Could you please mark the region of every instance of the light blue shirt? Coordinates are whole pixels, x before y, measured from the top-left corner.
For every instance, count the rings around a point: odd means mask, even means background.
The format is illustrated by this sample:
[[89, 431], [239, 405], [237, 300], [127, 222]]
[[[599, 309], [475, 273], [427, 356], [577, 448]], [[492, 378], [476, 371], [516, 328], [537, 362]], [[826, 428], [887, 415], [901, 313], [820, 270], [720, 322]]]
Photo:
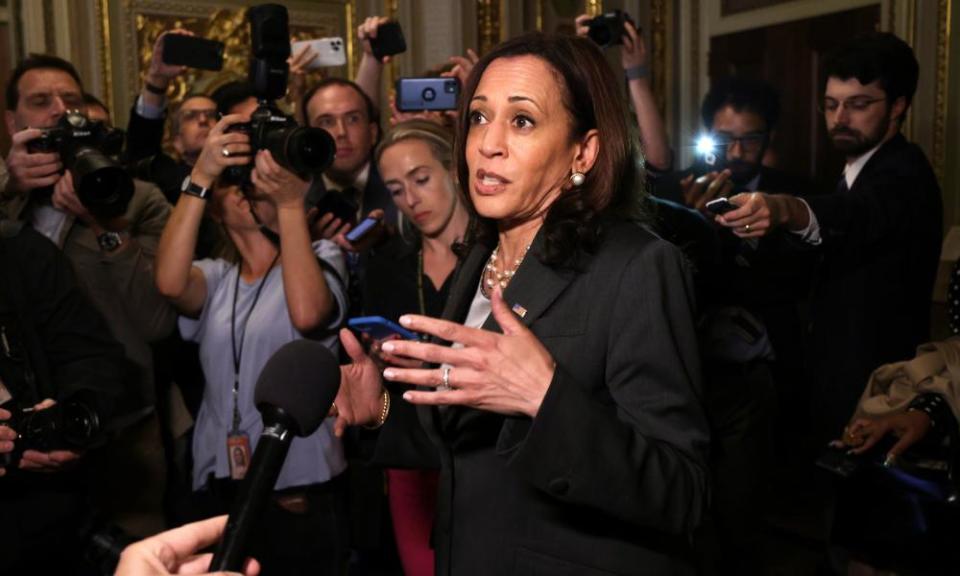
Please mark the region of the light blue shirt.
[[[194, 263], [205, 274], [207, 297], [198, 320], [180, 317], [179, 324], [183, 339], [199, 343], [200, 359], [206, 381], [202, 403], [196, 421], [192, 447], [194, 460], [193, 487], [197, 491], [205, 486], [210, 472], [218, 478], [230, 478], [227, 438], [232, 426], [234, 369], [230, 330], [234, 289], [239, 267], [224, 260], [205, 259]], [[263, 428], [260, 415], [253, 403], [254, 389], [261, 371], [274, 352], [286, 343], [304, 337], [292, 324], [285, 298], [281, 268], [278, 264], [267, 274], [259, 300], [251, 313], [251, 309], [260, 279], [249, 284], [241, 279], [238, 289], [236, 327], [238, 340], [243, 333], [243, 320], [250, 315], [246, 325], [240, 366], [238, 403], [241, 420], [240, 429], [249, 436], [253, 450]], [[343, 471], [346, 465], [341, 442], [333, 436], [333, 418], [327, 418], [316, 433], [308, 437], [294, 439], [274, 489], [325, 482]], [[341, 323], [348, 305], [345, 285], [347, 273], [342, 251], [329, 240], [313, 242], [314, 253], [336, 274], [324, 269], [324, 277], [337, 304], [338, 314], [327, 324], [328, 332], [321, 341], [336, 355], [338, 351], [337, 328]]]

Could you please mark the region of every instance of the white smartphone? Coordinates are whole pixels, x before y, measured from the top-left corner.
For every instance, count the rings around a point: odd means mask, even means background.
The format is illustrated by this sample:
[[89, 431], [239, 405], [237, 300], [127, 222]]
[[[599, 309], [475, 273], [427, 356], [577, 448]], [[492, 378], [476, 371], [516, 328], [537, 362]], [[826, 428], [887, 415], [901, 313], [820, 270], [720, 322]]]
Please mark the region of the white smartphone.
[[303, 47], [309, 45], [316, 56], [307, 68], [309, 70], [313, 70], [326, 67], [331, 67], [342, 66], [346, 64], [346, 48], [342, 37], [331, 37], [309, 40], [297, 41], [292, 44], [292, 54], [296, 55], [305, 48]]

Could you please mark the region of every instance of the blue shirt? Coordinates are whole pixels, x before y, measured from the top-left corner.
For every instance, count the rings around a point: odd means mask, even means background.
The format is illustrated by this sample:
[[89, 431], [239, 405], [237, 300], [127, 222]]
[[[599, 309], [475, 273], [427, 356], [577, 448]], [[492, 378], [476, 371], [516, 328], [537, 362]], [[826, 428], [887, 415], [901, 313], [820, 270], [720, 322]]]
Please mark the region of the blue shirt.
[[[234, 369], [230, 329], [235, 284], [239, 267], [221, 259], [206, 259], [194, 263], [203, 273], [206, 281], [207, 295], [199, 319], [180, 317], [179, 326], [184, 339], [199, 343], [200, 359], [206, 381], [202, 403], [196, 421], [192, 446], [194, 459], [193, 488], [198, 491], [204, 487], [211, 472], [218, 478], [230, 478], [227, 438], [232, 426]], [[241, 419], [240, 428], [250, 439], [253, 450], [262, 430], [262, 420], [253, 403], [254, 389], [261, 370], [274, 352], [286, 343], [304, 337], [292, 324], [284, 293], [281, 267], [277, 264], [265, 278], [262, 292], [251, 314], [251, 307], [261, 279], [248, 284], [241, 278], [237, 295], [236, 327], [238, 341], [244, 335], [239, 374], [238, 406]], [[343, 471], [346, 467], [341, 442], [333, 436], [333, 419], [329, 417], [313, 435], [294, 439], [274, 489], [325, 482]], [[326, 282], [337, 304], [337, 315], [325, 326], [330, 330], [321, 341], [337, 355], [338, 347], [336, 328], [341, 324], [347, 305], [345, 281], [347, 274], [342, 251], [332, 242], [323, 240], [313, 243], [314, 253], [337, 274], [324, 270]], [[244, 334], [242, 323], [249, 316]]]

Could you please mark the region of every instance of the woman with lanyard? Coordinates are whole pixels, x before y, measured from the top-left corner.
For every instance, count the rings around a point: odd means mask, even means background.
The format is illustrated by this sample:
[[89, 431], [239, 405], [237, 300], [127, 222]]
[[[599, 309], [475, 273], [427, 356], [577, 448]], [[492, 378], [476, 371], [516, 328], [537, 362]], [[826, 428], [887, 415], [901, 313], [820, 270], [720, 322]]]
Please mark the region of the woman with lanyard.
[[[363, 298], [365, 314], [382, 316], [395, 322], [405, 313], [438, 316], [442, 313], [458, 259], [453, 247], [464, 240], [470, 217], [452, 176], [453, 134], [435, 121], [409, 120], [396, 125], [383, 137], [374, 154], [381, 175], [398, 209], [400, 233], [388, 244], [371, 252]], [[433, 575], [433, 552], [429, 541], [433, 523], [439, 460], [423, 463], [423, 469], [387, 469], [388, 492], [395, 539], [405, 574], [409, 576]], [[372, 348], [385, 365], [412, 366], [411, 362], [379, 351], [380, 342], [374, 342]]]
[[[319, 338], [336, 353], [335, 331], [346, 310], [344, 261], [340, 249], [327, 240], [311, 243], [303, 201], [310, 184], [278, 165], [267, 150], [252, 156], [247, 134], [224, 131], [231, 125], [245, 120], [244, 115], [227, 115], [212, 129], [164, 231], [156, 260], [157, 286], [181, 311], [180, 329], [184, 339], [198, 342], [206, 384], [193, 435], [195, 517], [227, 513], [239, 479], [243, 477], [263, 425], [253, 402], [254, 385], [264, 364], [281, 345], [308, 335]], [[329, 420], [312, 436], [294, 439], [257, 537], [258, 549], [252, 553], [263, 565], [263, 574], [338, 574], [346, 557], [345, 498], [340, 477], [346, 466], [340, 441], [333, 437]], [[200, 223], [205, 212], [223, 226], [239, 257], [192, 261]], [[237, 178], [225, 168], [253, 163], [249, 178]]]

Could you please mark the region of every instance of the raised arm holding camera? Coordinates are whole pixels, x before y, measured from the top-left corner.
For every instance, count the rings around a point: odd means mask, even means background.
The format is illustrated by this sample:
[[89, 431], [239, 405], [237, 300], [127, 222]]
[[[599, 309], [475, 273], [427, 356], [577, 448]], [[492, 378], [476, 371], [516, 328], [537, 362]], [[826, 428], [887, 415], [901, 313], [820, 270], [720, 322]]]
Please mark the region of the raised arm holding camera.
[[651, 84], [646, 43], [642, 31], [627, 14], [618, 10], [592, 18], [585, 14], [576, 17], [576, 30], [578, 35], [588, 37], [604, 48], [620, 45], [620, 58], [630, 97], [636, 116], [643, 156], [647, 169], [656, 172], [668, 171], [672, 165], [672, 152], [668, 144], [665, 127], [656, 103]]
[[[254, 49], [251, 82], [260, 101], [252, 115], [228, 114], [213, 127], [161, 239], [156, 268], [156, 284], [181, 312], [180, 327], [184, 338], [198, 342], [206, 384], [193, 438], [193, 512], [199, 517], [227, 512], [264, 424], [254, 405], [254, 385], [264, 364], [277, 349], [293, 340], [311, 336], [337, 351], [336, 330], [346, 313], [346, 269], [340, 248], [326, 240], [311, 241], [304, 202], [310, 183], [333, 159], [333, 142], [322, 130], [297, 126], [293, 119], [279, 113], [271, 101], [284, 94], [287, 78], [283, 71], [291, 47], [285, 29], [269, 35], [258, 24], [260, 17], [281, 17], [270, 8], [249, 11]], [[331, 421], [311, 435], [293, 441], [259, 531], [261, 545], [253, 554], [262, 562], [265, 574], [339, 573], [345, 560], [345, 493], [341, 476], [346, 466], [340, 442], [333, 438]], [[233, 262], [222, 258], [193, 261], [199, 223], [206, 211], [224, 228], [238, 255]]]

